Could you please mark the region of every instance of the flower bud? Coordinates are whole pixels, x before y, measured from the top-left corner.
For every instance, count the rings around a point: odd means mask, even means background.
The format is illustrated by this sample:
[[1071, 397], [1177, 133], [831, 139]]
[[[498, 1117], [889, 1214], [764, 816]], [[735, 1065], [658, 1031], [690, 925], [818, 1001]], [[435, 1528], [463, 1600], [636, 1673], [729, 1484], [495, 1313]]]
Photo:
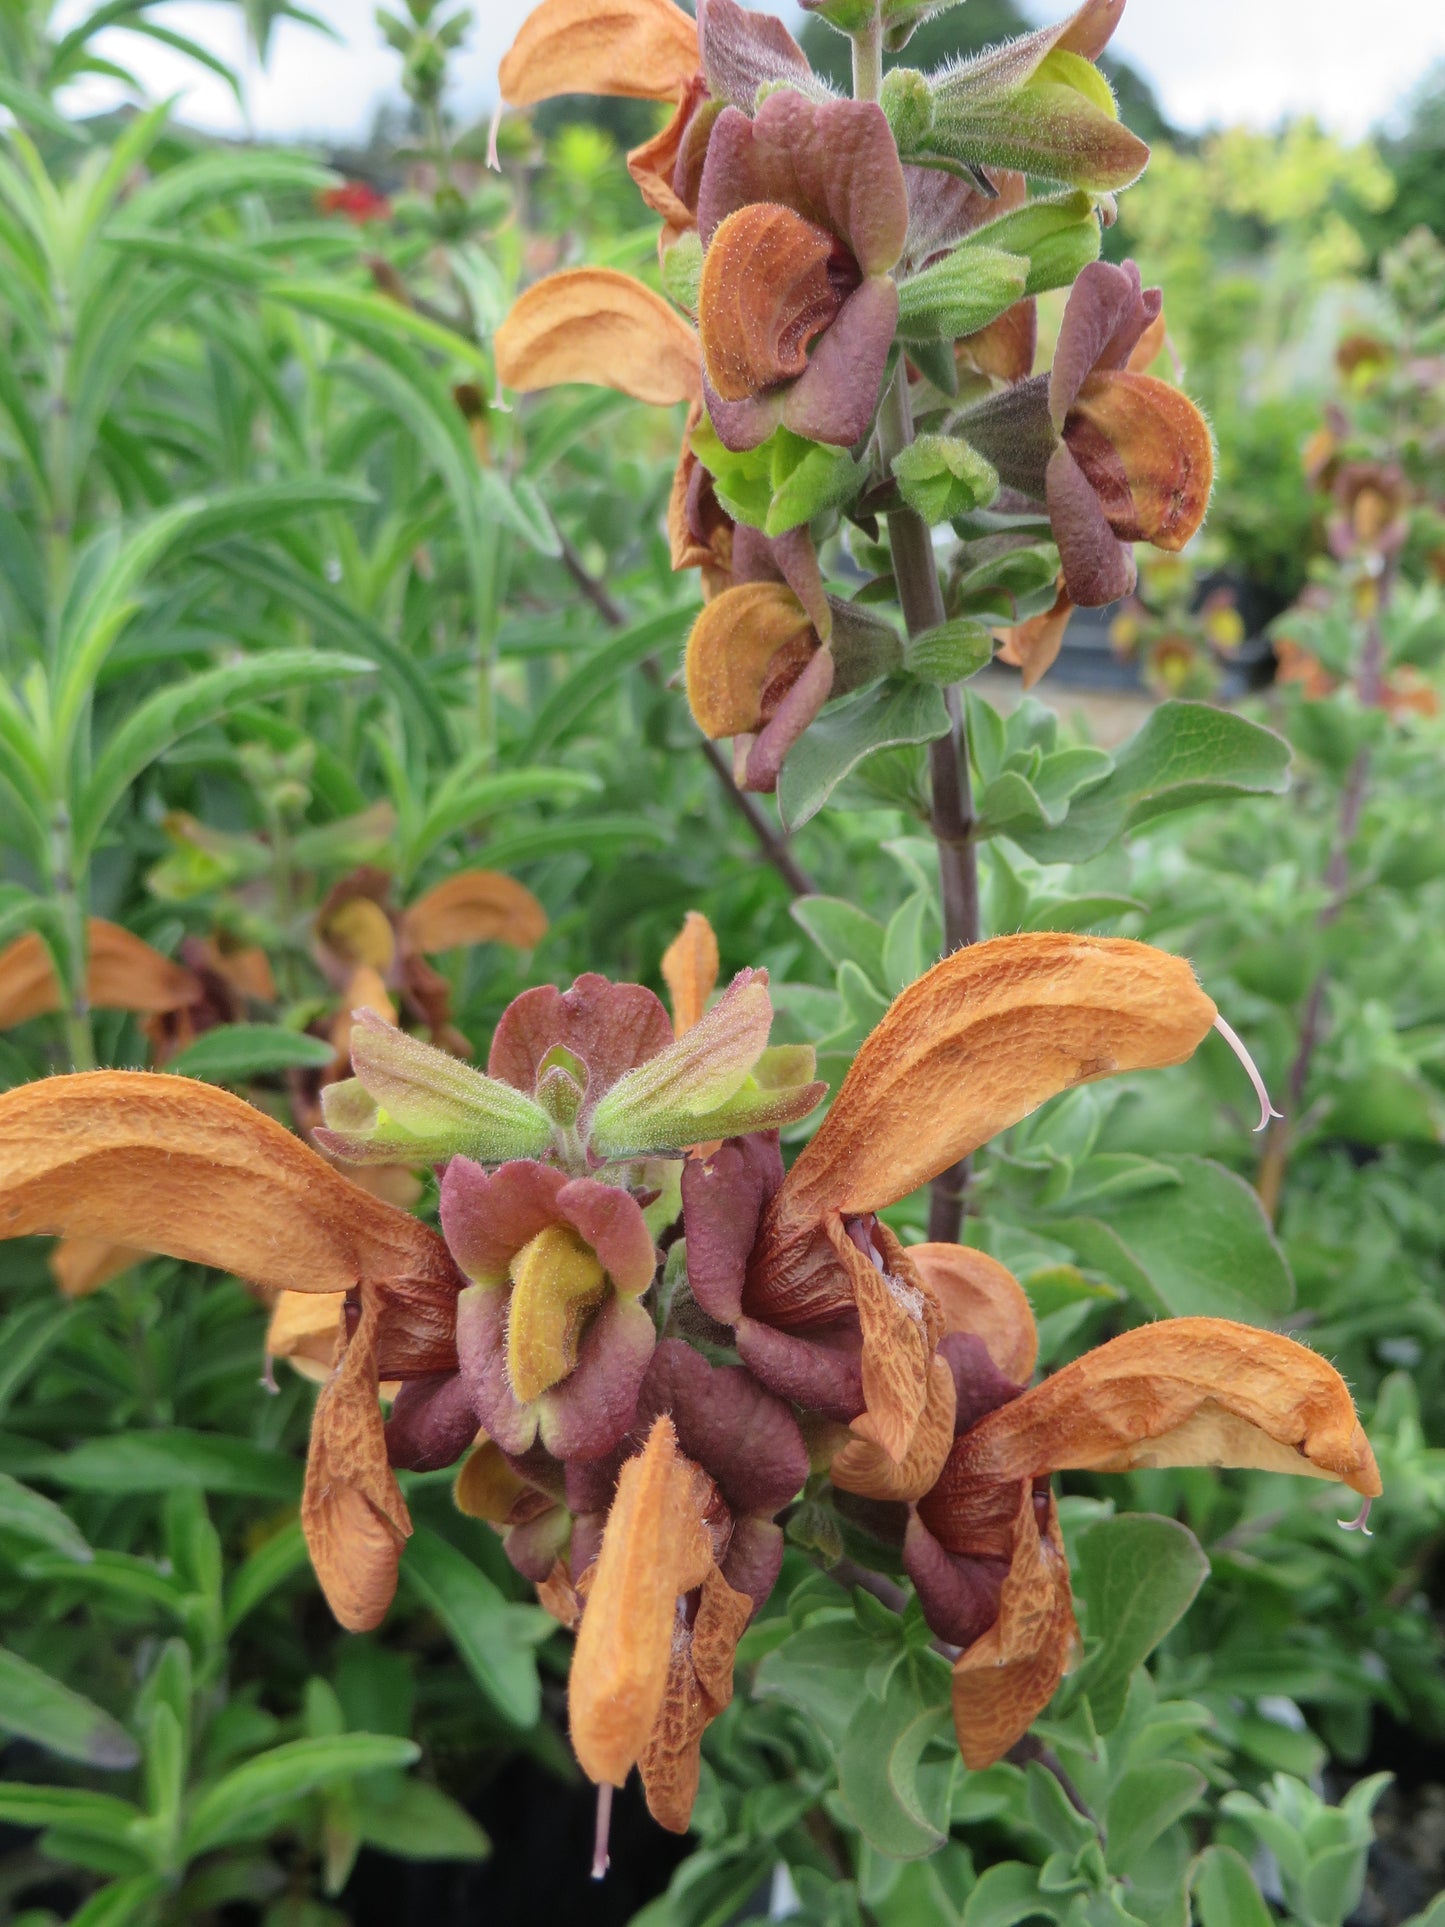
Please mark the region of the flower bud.
[[879, 98], [902, 154], [910, 154], [925, 148], [933, 120], [932, 97], [927, 77], [916, 69], [896, 68], [885, 74]]
[[1072, 284], [1085, 266], [1099, 257], [1101, 242], [1101, 226], [1096, 198], [1080, 190], [1035, 201], [1002, 216], [977, 230], [965, 246], [1002, 251], [1027, 258], [1027, 276], [1024, 292], [1030, 296]]
[[898, 332], [907, 341], [950, 341], [977, 332], [1013, 306], [1026, 292], [1031, 263], [1020, 255], [989, 247], [965, 245], [901, 284]]
[[812, 1082], [813, 1052], [807, 1047], [766, 1048], [772, 1017], [766, 972], [741, 972], [717, 1005], [670, 1047], [621, 1079], [604, 1097], [593, 1115], [590, 1143], [594, 1154], [612, 1160], [681, 1151], [691, 1145], [745, 1131], [771, 1128], [807, 1114], [822, 1095], [824, 1086]]
[[372, 1011], [356, 1011], [351, 1037], [351, 1054], [356, 1077], [325, 1088], [322, 1101], [326, 1125], [315, 1134], [324, 1148], [352, 1162], [431, 1163], [461, 1153], [487, 1163], [540, 1156], [552, 1144], [553, 1130], [547, 1114], [526, 1096], [387, 1024]]
[[957, 437], [928, 434], [919, 437], [894, 458], [893, 472], [905, 500], [931, 527], [989, 504], [998, 492], [999, 476], [990, 462], [967, 442]]

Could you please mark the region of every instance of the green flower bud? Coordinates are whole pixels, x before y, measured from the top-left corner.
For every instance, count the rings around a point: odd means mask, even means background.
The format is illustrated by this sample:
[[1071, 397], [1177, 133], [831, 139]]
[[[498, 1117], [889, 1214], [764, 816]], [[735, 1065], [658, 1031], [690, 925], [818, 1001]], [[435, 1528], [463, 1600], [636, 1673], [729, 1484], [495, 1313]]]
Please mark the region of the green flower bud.
[[920, 71], [908, 68], [894, 68], [884, 76], [880, 96], [880, 103], [892, 129], [900, 152], [904, 157], [926, 146], [933, 119], [932, 95], [927, 77]]
[[901, 284], [898, 331], [903, 340], [954, 340], [982, 329], [1025, 295], [1030, 264], [1024, 256], [987, 246], [964, 246]]
[[983, 226], [959, 249], [1002, 250], [1026, 257], [1028, 273], [1023, 293], [1032, 296], [1059, 287], [1071, 286], [1084, 266], [1099, 257], [1102, 236], [1096, 201], [1087, 192], [1077, 191], [1033, 202]]
[[546, 1112], [525, 1095], [384, 1022], [372, 1010], [357, 1011], [350, 1046], [357, 1077], [325, 1088], [322, 1098], [325, 1127], [315, 1134], [323, 1147], [352, 1162], [431, 1163], [460, 1153], [487, 1164], [541, 1157], [553, 1144], [553, 1125]]
[[920, 436], [894, 458], [893, 473], [906, 502], [932, 526], [969, 513], [995, 499], [1000, 481], [995, 468], [963, 438], [931, 434]]
[[610, 1161], [680, 1152], [695, 1143], [779, 1125], [807, 1114], [827, 1088], [812, 1081], [814, 1054], [810, 1047], [766, 1047], [772, 1015], [766, 972], [741, 972], [720, 1001], [668, 1049], [637, 1067], [611, 1087], [593, 1113], [588, 1145], [595, 1155]]

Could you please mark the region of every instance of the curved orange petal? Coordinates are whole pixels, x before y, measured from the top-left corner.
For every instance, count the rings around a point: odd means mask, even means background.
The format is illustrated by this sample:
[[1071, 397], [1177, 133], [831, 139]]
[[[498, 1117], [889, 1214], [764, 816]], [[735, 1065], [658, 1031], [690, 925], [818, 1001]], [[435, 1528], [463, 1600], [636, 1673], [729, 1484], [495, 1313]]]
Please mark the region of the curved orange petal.
[[1022, 685], [1026, 691], [1032, 688], [1053, 665], [1059, 654], [1074, 606], [1061, 576], [1055, 602], [1049, 610], [1013, 626], [994, 631], [1002, 646], [997, 660], [1022, 670]]
[[865, 1214], [897, 1201], [1066, 1088], [1113, 1074], [1176, 1064], [1188, 1058], [1210, 1028], [1217, 1012], [1184, 960], [1136, 941], [1032, 932], [978, 943], [947, 957], [901, 994], [864, 1042], [821, 1129], [794, 1164], [769, 1216], [774, 1238], [815, 1223], [828, 1211]]
[[713, 739], [755, 731], [766, 719], [763, 713], [769, 689], [779, 678], [804, 667], [818, 645], [814, 627], [793, 591], [780, 583], [760, 582], [735, 585], [703, 606], [687, 642], [685, 661], [686, 692], [691, 712], [701, 731]]
[[336, 1619], [350, 1631], [370, 1631], [382, 1620], [394, 1594], [400, 1555], [412, 1528], [408, 1511], [388, 1462], [378, 1386], [377, 1345], [381, 1306], [364, 1297], [359, 1323], [318, 1400], [313, 1421], [301, 1507], [301, 1522], [315, 1572]]
[[192, 971], [172, 961], [119, 925], [92, 917], [88, 924], [89, 959], [86, 988], [92, 1008], [133, 1011], [139, 1014], [159, 1014], [182, 1008], [201, 996], [201, 985]]
[[702, 1581], [696, 1616], [687, 1640], [675, 1640], [659, 1717], [638, 1762], [650, 1814], [660, 1825], [676, 1833], [687, 1832], [700, 1780], [700, 1741], [707, 1726], [732, 1701], [734, 1656], [752, 1610], [751, 1597], [732, 1588], [714, 1564]]
[[872, 1412], [865, 1412], [851, 1425], [854, 1436], [831, 1461], [830, 1478], [839, 1489], [867, 1498], [888, 1501], [916, 1501], [934, 1485], [953, 1446], [956, 1399], [953, 1376], [945, 1359], [935, 1355], [929, 1363], [926, 1401], [901, 1461], [895, 1461], [877, 1440], [878, 1421]]
[[569, 1723], [573, 1747], [580, 1764], [594, 1782], [621, 1785], [651, 1739], [667, 1689], [680, 1594], [702, 1584], [714, 1561], [698, 1504], [696, 1468], [679, 1453], [672, 1419], [664, 1414], [655, 1421], [643, 1450], [623, 1465], [593, 1574], [572, 1663], [569, 1687]]
[[36, 932], [26, 932], [8, 945], [0, 955], [0, 1028], [9, 1028], [39, 1016], [57, 1011], [62, 1008], [63, 995], [50, 953]]
[[527, 106], [556, 95], [568, 93], [661, 100], [671, 98], [692, 79], [700, 66], [696, 22], [671, 0], [545, 0], [531, 12], [501, 63], [499, 74], [501, 97], [511, 106]]
[[137, 1249], [96, 1238], [61, 1238], [49, 1255], [49, 1266], [58, 1288], [67, 1297], [78, 1298], [90, 1295], [111, 1279], [120, 1275], [142, 1261], [147, 1254]]
[[0, 1094], [0, 1237], [39, 1233], [100, 1238], [223, 1269], [262, 1287], [340, 1293], [368, 1280], [402, 1279], [451, 1292], [459, 1277], [438, 1233], [359, 1189], [274, 1120], [224, 1090], [173, 1075], [101, 1071], [47, 1079]]
[[717, 938], [708, 919], [701, 912], [689, 911], [679, 934], [668, 947], [661, 960], [661, 973], [669, 991], [673, 1012], [675, 1034], [680, 1037], [701, 1019], [717, 981], [720, 965]]
[[[154, 1015], [180, 1009], [201, 996], [200, 984], [191, 971], [167, 958], [122, 927], [94, 917], [87, 924], [89, 951], [86, 994], [92, 1007]], [[62, 1008], [62, 992], [49, 951], [37, 933], [28, 931], [0, 952], [0, 1028], [7, 1028]]]
[[529, 392], [571, 382], [608, 387], [654, 406], [701, 399], [701, 362], [695, 332], [662, 297], [628, 275], [606, 268], [582, 268], [551, 275], [524, 291], [494, 336], [498, 381], [516, 391]]
[[964, 1332], [981, 1338], [998, 1371], [1018, 1385], [1027, 1385], [1037, 1362], [1038, 1338], [1032, 1307], [1020, 1284], [1006, 1267], [982, 1251], [954, 1244], [933, 1243], [908, 1246], [908, 1257], [941, 1308], [945, 1332]]
[[755, 202], [737, 209], [723, 220], [707, 245], [698, 292], [699, 331], [709, 378], [721, 399], [738, 402], [805, 371], [809, 345], [836, 317], [860, 275], [831, 232], [787, 207], [767, 202]]
[[1114, 533], [1123, 541], [1146, 541], [1169, 552], [1182, 549], [1203, 522], [1213, 483], [1213, 444], [1206, 419], [1184, 393], [1157, 378], [1126, 371], [1104, 371], [1087, 378], [1065, 424], [1064, 439], [1099, 496]]
[[318, 1293], [287, 1289], [279, 1293], [273, 1304], [263, 1347], [268, 1357], [286, 1357], [303, 1376], [326, 1380], [336, 1360], [338, 1340], [342, 1337], [344, 1294]]
[[533, 948], [546, 933], [549, 919], [534, 894], [506, 874], [479, 868], [454, 874], [428, 891], [401, 915], [403, 935], [420, 952], [431, 953], [493, 940], [521, 949]]
[[1094, 1349], [979, 1422], [957, 1445], [940, 1482], [939, 1501], [946, 1506], [951, 1488], [963, 1495], [972, 1482], [1040, 1476], [1054, 1470], [1114, 1471], [1176, 1465], [1254, 1468], [1343, 1482], [1369, 1498], [1382, 1491], [1377, 1466], [1343, 1379], [1327, 1361], [1294, 1340], [1255, 1327], [1215, 1318], [1176, 1318], [1138, 1328]]
[[1042, 1532], [1031, 1487], [1022, 1486], [1013, 1524], [1013, 1559], [1002, 1589], [998, 1618], [992, 1627], [960, 1656], [953, 1670], [952, 1693], [954, 1721], [964, 1764], [974, 1771], [997, 1763], [1022, 1736], [1047, 1705], [1067, 1667], [1076, 1635], [1067, 1562], [1053, 1497], [1048, 1498]]

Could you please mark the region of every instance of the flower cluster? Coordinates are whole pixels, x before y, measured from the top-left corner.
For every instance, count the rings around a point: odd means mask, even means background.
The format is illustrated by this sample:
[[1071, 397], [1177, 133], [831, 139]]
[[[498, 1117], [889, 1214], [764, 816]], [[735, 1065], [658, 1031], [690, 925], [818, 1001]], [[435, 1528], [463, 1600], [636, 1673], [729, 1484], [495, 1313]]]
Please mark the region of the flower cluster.
[[[659, 215], [663, 295], [614, 269], [568, 268], [525, 289], [495, 337], [498, 379], [522, 393], [574, 381], [604, 384], [648, 403], [689, 405], [668, 520], [675, 569], [700, 568], [706, 605], [687, 644], [686, 688], [694, 719], [710, 738], [732, 737], [737, 778], [746, 789], [773, 790], [790, 749], [828, 700], [897, 673], [944, 681], [977, 667], [976, 654], [941, 676], [936, 651], [913, 661], [879, 608], [879, 583], [854, 600], [827, 593], [817, 551], [843, 524], [876, 539], [879, 517], [906, 511], [965, 531], [967, 517], [991, 508], [1010, 548], [1051, 537], [1060, 561], [1052, 609], [1002, 594], [1004, 655], [1034, 680], [1054, 658], [1071, 608], [1111, 603], [1134, 587], [1133, 544], [1179, 550], [1201, 525], [1213, 478], [1212, 438], [1200, 413], [1180, 391], [1146, 372], [1165, 341], [1160, 296], [1136, 272], [1096, 260], [1115, 194], [1141, 173], [1149, 150], [1120, 123], [1111, 91], [1095, 65], [1122, 13], [1122, 0], [1088, 0], [1066, 20], [934, 76], [895, 68], [875, 98], [835, 99], [780, 21], [725, 0], [700, 0], [695, 22], [670, 0], [623, 0], [602, 9], [544, 0], [524, 25], [500, 72], [504, 100], [519, 107], [572, 91], [669, 101], [675, 110], [663, 132], [627, 157], [645, 203]], [[1037, 294], [1071, 286], [1051, 372], [1034, 374]], [[891, 384], [900, 383], [918, 438], [885, 435], [880, 408]], [[1053, 187], [1031, 198], [1028, 177]]]
[[367, 1630], [387, 1613], [411, 1521], [395, 1473], [459, 1464], [457, 1503], [501, 1530], [509, 1558], [577, 1639], [569, 1694], [577, 1758], [604, 1790], [639, 1766], [654, 1816], [681, 1831], [693, 1809], [702, 1731], [730, 1700], [738, 1638], [777, 1580], [784, 1544], [779, 1518], [803, 1495], [868, 1509], [872, 1530], [892, 1538], [937, 1636], [958, 1648], [953, 1705], [963, 1757], [980, 1765], [1006, 1752], [1048, 1701], [1070, 1652], [1074, 1622], [1049, 1473], [1179, 1464], [1263, 1466], [1380, 1490], [1346, 1387], [1330, 1366], [1294, 1341], [1217, 1319], [1179, 1319], [1125, 1333], [1029, 1390], [1037, 1347], [1027, 1298], [1001, 1264], [952, 1244], [905, 1247], [879, 1214], [1067, 1087], [1104, 1076], [1182, 1063], [1217, 1021], [1215, 1009], [1183, 961], [1136, 942], [1047, 934], [993, 939], [947, 957], [899, 997], [864, 1044], [813, 1139], [786, 1170], [778, 1136], [820, 1103], [810, 1049], [772, 1045], [767, 974], [746, 969], [711, 1003], [718, 951], [707, 923], [694, 915], [663, 961], [674, 1013], [646, 988], [593, 977], [523, 992], [501, 1017], [483, 1073], [361, 1010], [354, 1019], [351, 1080], [328, 1087], [318, 1141], [335, 1159], [441, 1167], [441, 1233], [367, 1191], [240, 1098], [180, 1078], [110, 1071], [59, 1077], [0, 1096], [0, 1232], [112, 1239], [227, 1269], [291, 1304], [317, 1304], [333, 1352], [314, 1418], [301, 1517], [318, 1577], [341, 1624]]

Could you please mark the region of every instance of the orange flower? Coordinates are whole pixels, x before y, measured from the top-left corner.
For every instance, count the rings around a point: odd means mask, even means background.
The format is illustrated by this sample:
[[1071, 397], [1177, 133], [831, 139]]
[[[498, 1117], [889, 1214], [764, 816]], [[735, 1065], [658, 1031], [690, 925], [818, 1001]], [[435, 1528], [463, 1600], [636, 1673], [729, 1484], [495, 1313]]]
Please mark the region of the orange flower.
[[455, 1369], [455, 1300], [463, 1281], [437, 1233], [353, 1185], [272, 1119], [224, 1091], [176, 1076], [104, 1071], [48, 1079], [0, 1095], [0, 1236], [48, 1234], [117, 1242], [227, 1271], [265, 1290], [343, 1295], [361, 1308], [337, 1363], [316, 1406], [301, 1514], [316, 1574], [339, 1621], [355, 1631], [376, 1626], [390, 1603], [410, 1520], [388, 1463], [378, 1393], [380, 1377], [412, 1378]]
[[[753, 1603], [723, 1579], [707, 1520], [716, 1503], [715, 1488], [699, 1466], [679, 1454], [673, 1420], [665, 1415], [656, 1418], [643, 1451], [623, 1465], [599, 1555], [590, 1573], [569, 1688], [570, 1732], [577, 1758], [593, 1782], [621, 1785], [633, 1765], [640, 1765], [653, 1815], [674, 1831], [685, 1831], [696, 1792], [700, 1734], [732, 1698], [732, 1659]], [[697, 1608], [690, 1624], [679, 1608], [696, 1592]]]
[[902, 994], [862, 1046], [823, 1125], [784, 1178], [775, 1144], [758, 1138], [731, 1140], [713, 1159], [689, 1165], [682, 1176], [689, 1276], [693, 1295], [711, 1317], [735, 1325], [741, 1358], [773, 1390], [844, 1422], [903, 1473], [896, 1496], [916, 1497], [932, 1483], [952, 1437], [951, 1388], [933, 1366], [947, 1320], [938, 1295], [878, 1215], [1065, 1088], [1116, 1073], [1177, 1064], [1190, 1056], [1217, 1016], [1185, 961], [1136, 942], [1047, 933], [993, 939], [952, 954]]
[[625, 273], [606, 268], [578, 268], [548, 276], [525, 290], [497, 331], [494, 342], [498, 380], [507, 387], [526, 393], [572, 381], [605, 386], [651, 405], [699, 401], [702, 393], [701, 361], [695, 331], [662, 297]]
[[[198, 997], [202, 988], [193, 972], [159, 953], [123, 927], [99, 918], [90, 918], [87, 927], [89, 951], [86, 984], [87, 1002], [92, 1009], [114, 1009], [149, 1016], [179, 1011]], [[37, 933], [27, 932], [0, 952], [0, 1030], [63, 1009], [63, 993], [50, 953]]]
[[664, 953], [661, 962], [661, 972], [671, 998], [675, 1034], [680, 1038], [704, 1016], [719, 975], [720, 961], [717, 939], [707, 918], [699, 912], [689, 911], [679, 934]]
[[1158, 355], [1163, 331], [1160, 291], [1143, 289], [1137, 264], [1128, 261], [1119, 266], [1097, 261], [1083, 268], [1070, 292], [1050, 374], [1025, 379], [962, 411], [956, 429], [994, 464], [1004, 485], [1046, 504], [1069, 600], [1080, 606], [1101, 606], [1132, 592], [1137, 574], [1130, 545], [1143, 541], [1170, 552], [1182, 550], [1203, 521], [1213, 481], [1213, 448], [1208, 426], [1198, 409], [1179, 390], [1143, 372]]
[[[1028, 1299], [1004, 1267], [954, 1246], [925, 1244], [909, 1254], [920, 1277], [971, 1323], [944, 1345], [955, 1383], [957, 1434], [936, 1484], [911, 1512], [903, 1558], [934, 1632], [963, 1649], [954, 1667], [953, 1715], [967, 1766], [983, 1768], [1002, 1757], [1046, 1706], [1066, 1668], [1077, 1637], [1066, 1560], [1048, 1477], [1057, 1470], [1116, 1472], [1169, 1465], [1254, 1468], [1344, 1483], [1369, 1499], [1381, 1492], [1378, 1470], [1344, 1382], [1326, 1361], [1283, 1335], [1217, 1318], [1179, 1318], [1141, 1327], [1088, 1352], [1030, 1390], [1023, 1390], [1037, 1345]], [[858, 1445], [849, 1445], [834, 1463], [834, 1478], [848, 1490], [886, 1497]], [[974, 1302], [961, 1303], [957, 1283], [962, 1275]]]
[[386, 870], [363, 865], [333, 887], [315, 916], [317, 961], [342, 996], [347, 1009], [367, 1004], [390, 1017], [377, 1003], [376, 988], [395, 992], [408, 1015], [426, 1025], [433, 1042], [463, 1057], [472, 1054], [469, 1042], [450, 1024], [450, 986], [427, 962], [427, 955], [484, 942], [500, 942], [526, 950], [540, 942], [548, 927], [546, 913], [530, 891], [503, 873], [481, 869], [454, 873], [400, 912], [391, 905], [392, 878]]

